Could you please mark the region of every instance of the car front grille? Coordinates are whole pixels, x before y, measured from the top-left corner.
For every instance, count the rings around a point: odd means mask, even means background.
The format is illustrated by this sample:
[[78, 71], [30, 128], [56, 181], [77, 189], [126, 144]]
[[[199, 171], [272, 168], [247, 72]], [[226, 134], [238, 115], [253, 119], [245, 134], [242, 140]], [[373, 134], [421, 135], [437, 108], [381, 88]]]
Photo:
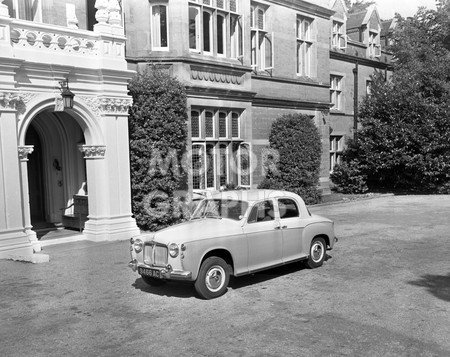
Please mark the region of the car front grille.
[[160, 245], [153, 243], [145, 244], [144, 249], [144, 263], [149, 265], [160, 266], [166, 266], [168, 258], [168, 248], [164, 245]]

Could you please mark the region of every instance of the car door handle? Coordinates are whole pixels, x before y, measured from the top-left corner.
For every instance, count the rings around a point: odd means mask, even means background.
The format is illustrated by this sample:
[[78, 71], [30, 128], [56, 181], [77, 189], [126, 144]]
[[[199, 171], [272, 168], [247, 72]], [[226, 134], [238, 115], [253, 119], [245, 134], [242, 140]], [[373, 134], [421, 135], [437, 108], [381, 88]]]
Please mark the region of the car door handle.
[[275, 230], [278, 230], [282, 228], [279, 226], [274, 227]]
[[281, 227], [282, 229], [286, 229], [288, 227], [286, 225]]

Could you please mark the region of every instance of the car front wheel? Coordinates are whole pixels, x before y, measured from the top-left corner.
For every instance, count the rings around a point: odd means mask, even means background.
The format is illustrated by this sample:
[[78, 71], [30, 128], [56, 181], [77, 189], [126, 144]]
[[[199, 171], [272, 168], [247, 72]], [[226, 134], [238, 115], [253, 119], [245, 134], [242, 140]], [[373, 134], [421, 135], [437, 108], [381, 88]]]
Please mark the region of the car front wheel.
[[326, 244], [324, 239], [320, 237], [317, 237], [312, 240], [310, 248], [310, 253], [307, 261], [306, 262], [306, 266], [311, 269], [316, 268], [322, 266], [325, 259], [326, 253]]
[[227, 289], [230, 277], [229, 265], [221, 258], [212, 256], [206, 259], [201, 265], [197, 279], [195, 283], [195, 288], [200, 297], [206, 299], [211, 299], [216, 298], [224, 294]]

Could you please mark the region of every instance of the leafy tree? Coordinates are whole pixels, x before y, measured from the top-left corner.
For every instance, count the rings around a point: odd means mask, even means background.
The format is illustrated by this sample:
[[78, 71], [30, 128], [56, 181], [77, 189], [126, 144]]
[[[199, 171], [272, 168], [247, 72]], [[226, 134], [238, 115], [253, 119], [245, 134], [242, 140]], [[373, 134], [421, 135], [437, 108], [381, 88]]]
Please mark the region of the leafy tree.
[[187, 109], [185, 89], [179, 81], [157, 67], [153, 66], [135, 76], [129, 83], [129, 91], [133, 98], [133, 104], [129, 111], [130, 164], [131, 172], [132, 209], [140, 228], [146, 230], [156, 230], [177, 222], [182, 218], [183, 212], [177, 192], [185, 183], [185, 177], [182, 170], [182, 157], [186, 150], [187, 134]]
[[450, 53], [444, 46], [442, 40], [450, 32], [449, 5], [442, 3], [436, 11], [421, 8], [414, 17], [406, 19], [398, 17], [398, 26], [395, 32], [391, 48], [394, 58], [394, 71], [390, 81], [385, 81], [382, 75], [374, 75], [370, 96], [366, 97], [360, 107], [359, 117], [361, 128], [358, 132], [358, 140], [344, 153], [344, 161], [357, 163], [369, 179], [369, 184], [400, 189], [448, 192], [450, 187], [450, 119]]
[[359, 0], [353, 1], [349, 0], [345, 0], [345, 3], [347, 7], [348, 11], [348, 13], [357, 13], [367, 9], [370, 5], [376, 4], [376, 1]]
[[298, 114], [289, 114], [279, 117], [272, 125], [271, 132], [269, 138], [270, 148], [272, 153], [276, 153], [276, 161], [268, 160], [266, 163], [266, 177], [258, 188], [278, 189], [291, 191], [300, 195], [304, 199], [307, 204], [317, 203], [319, 199], [318, 186], [321, 157], [321, 141], [319, 132], [311, 117], [306, 115]]

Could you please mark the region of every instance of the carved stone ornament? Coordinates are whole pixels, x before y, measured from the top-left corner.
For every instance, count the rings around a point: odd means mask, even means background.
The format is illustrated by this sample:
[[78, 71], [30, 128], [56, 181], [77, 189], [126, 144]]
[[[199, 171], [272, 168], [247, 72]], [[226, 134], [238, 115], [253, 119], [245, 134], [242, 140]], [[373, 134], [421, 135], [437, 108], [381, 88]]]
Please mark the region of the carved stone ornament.
[[97, 116], [101, 116], [101, 108], [100, 101], [98, 97], [77, 95], [77, 97], [82, 101], [87, 104], [87, 105], [92, 112]]
[[88, 96], [78, 96], [78, 98], [85, 102], [88, 106], [97, 116], [101, 116], [103, 114], [117, 114], [128, 115], [128, 109], [132, 104], [132, 98], [103, 98]]
[[0, 109], [8, 109], [13, 110], [17, 109], [18, 105], [18, 104], [22, 102], [22, 99], [18, 92], [4, 92], [0, 94]]
[[240, 85], [242, 82], [242, 76], [234, 75], [236, 74], [223, 73], [211, 71], [192, 69], [191, 72], [191, 78], [195, 80], [200, 80], [221, 83], [230, 84], [235, 84]]
[[24, 112], [26, 104], [38, 95], [38, 93], [30, 92], [0, 92], [0, 109], [7, 110], [16, 110], [20, 112]]
[[109, 3], [108, 0], [96, 0], [94, 6], [97, 10], [95, 16], [95, 17], [99, 24], [106, 24], [108, 20], [109, 16], [108, 11], [108, 7]]
[[109, 24], [115, 26], [119, 26], [121, 25], [121, 21], [120, 6], [117, 0], [109, 0], [108, 6], [109, 16]]
[[122, 114], [128, 114], [128, 109], [132, 104], [132, 99], [130, 98], [104, 98], [100, 99], [102, 111], [106, 114], [113, 114], [117, 113]]
[[20, 90], [19, 95], [23, 103], [26, 104], [28, 103], [33, 99], [39, 95], [39, 93], [31, 92], [25, 92], [21, 91]]
[[105, 155], [106, 150], [106, 146], [104, 145], [79, 145], [78, 148], [80, 152], [84, 153], [84, 158], [87, 159], [103, 159]]
[[28, 155], [32, 153], [34, 150], [34, 146], [32, 145], [26, 145], [24, 146], [19, 146], [18, 148], [18, 152], [20, 161], [28, 161]]

